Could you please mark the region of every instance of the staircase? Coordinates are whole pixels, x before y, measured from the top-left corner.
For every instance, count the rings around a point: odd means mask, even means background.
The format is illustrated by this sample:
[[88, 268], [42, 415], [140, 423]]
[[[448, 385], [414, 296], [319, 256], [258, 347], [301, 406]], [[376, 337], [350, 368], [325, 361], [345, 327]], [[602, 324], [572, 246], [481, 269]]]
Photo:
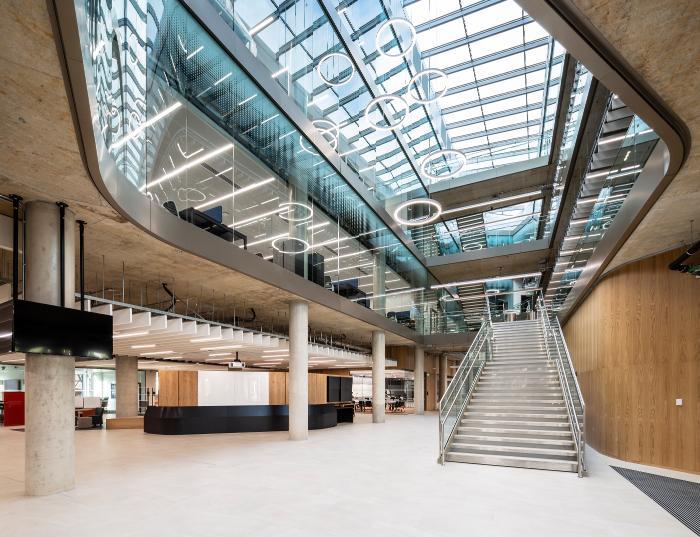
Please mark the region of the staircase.
[[576, 448], [565, 403], [556, 363], [548, 359], [542, 325], [539, 320], [493, 323], [493, 359], [485, 362], [464, 413], [444, 454], [447, 461], [577, 472], [579, 468]]

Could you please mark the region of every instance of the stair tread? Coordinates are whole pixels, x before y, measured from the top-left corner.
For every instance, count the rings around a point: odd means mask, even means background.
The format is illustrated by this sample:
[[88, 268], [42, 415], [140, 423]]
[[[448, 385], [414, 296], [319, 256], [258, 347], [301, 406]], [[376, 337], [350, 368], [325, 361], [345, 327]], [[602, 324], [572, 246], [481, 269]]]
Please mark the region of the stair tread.
[[510, 446], [505, 443], [490, 445], [492, 444], [453, 442], [450, 447], [449, 452], [466, 449], [472, 449], [476, 451], [494, 452], [495, 451], [506, 452], [515, 455], [515, 454], [528, 456], [531, 455], [555, 455], [565, 457], [575, 457], [577, 452], [573, 449], [567, 449], [559, 447], [536, 447], [532, 445], [528, 446]]
[[503, 455], [490, 455], [466, 453], [453, 453], [447, 452], [445, 460], [452, 462], [468, 462], [482, 464], [504, 466], [510, 466], [537, 469], [557, 470], [575, 472], [578, 464], [574, 461], [565, 461], [554, 459], [533, 458]]

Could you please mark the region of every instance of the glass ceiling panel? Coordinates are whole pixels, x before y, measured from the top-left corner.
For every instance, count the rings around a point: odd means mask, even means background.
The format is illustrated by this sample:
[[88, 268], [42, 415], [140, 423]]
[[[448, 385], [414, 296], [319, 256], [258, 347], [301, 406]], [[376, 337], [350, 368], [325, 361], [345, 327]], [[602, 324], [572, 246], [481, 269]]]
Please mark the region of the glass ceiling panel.
[[[424, 159], [436, 151], [452, 149], [462, 152], [466, 161], [457, 174], [461, 176], [488, 168], [549, 155], [564, 50], [512, 0], [421, 0], [414, 2], [395, 0], [274, 0], [258, 2], [210, 0], [277, 80], [313, 120], [328, 120], [337, 126], [338, 138], [335, 149], [388, 209], [407, 198], [424, 197], [432, 184], [454, 176], [454, 167], [440, 167], [436, 157], [423, 169]], [[353, 59], [363, 63], [372, 80], [366, 85]], [[328, 20], [326, 10], [334, 10], [341, 24], [340, 31]], [[384, 113], [370, 102], [381, 95], [390, 95], [382, 104]], [[385, 25], [389, 19], [407, 19], [413, 27], [402, 24]], [[413, 78], [426, 69], [442, 69], [446, 76], [434, 72]], [[411, 29], [415, 29], [415, 46], [411, 47]], [[415, 102], [437, 98], [429, 103]], [[391, 129], [387, 122], [401, 127]]]

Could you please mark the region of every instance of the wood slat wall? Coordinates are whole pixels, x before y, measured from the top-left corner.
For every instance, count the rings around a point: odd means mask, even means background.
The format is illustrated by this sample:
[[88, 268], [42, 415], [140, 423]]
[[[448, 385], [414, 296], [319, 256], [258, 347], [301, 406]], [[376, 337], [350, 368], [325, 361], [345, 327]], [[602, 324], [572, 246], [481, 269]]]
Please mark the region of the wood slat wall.
[[198, 371], [178, 371], [179, 406], [198, 406]]
[[269, 405], [282, 405], [287, 404], [287, 372], [270, 372], [269, 385]]
[[[567, 322], [564, 331], [587, 406], [587, 442], [596, 449], [608, 455], [628, 461], [700, 473], [700, 281], [690, 275], [668, 270], [668, 264], [683, 251], [676, 250], [624, 266], [601, 281]], [[675, 406], [676, 398], [683, 399], [683, 406]]]
[[158, 406], [179, 406], [179, 392], [178, 371], [173, 371], [161, 370], [158, 374], [159, 391], [158, 396]]

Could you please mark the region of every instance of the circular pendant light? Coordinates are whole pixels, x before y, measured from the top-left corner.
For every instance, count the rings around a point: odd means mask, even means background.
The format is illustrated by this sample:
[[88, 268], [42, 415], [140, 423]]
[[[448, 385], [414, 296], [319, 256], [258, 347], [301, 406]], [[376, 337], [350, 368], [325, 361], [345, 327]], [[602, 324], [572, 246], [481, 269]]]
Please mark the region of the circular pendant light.
[[[430, 179], [435, 181], [439, 181], [451, 178], [456, 175], [466, 167], [466, 156], [460, 151], [452, 149], [443, 149], [434, 152], [426, 156], [420, 164], [420, 169], [421, 173]], [[432, 162], [440, 158], [446, 158], [455, 156], [460, 165], [457, 168], [445, 174], [438, 174], [428, 171], [428, 165]]]
[[[331, 52], [321, 58], [316, 67], [317, 73], [323, 82], [330, 86], [338, 87], [346, 84], [351, 81], [355, 73], [355, 69], [353, 64], [349, 57], [345, 54], [340, 52]], [[345, 59], [349, 64], [351, 72], [348, 77], [339, 82], [324, 76], [322, 69], [325, 63], [334, 58]]]
[[[272, 248], [283, 254], [298, 254], [307, 252], [310, 248], [309, 242], [302, 239], [293, 237], [280, 237], [272, 241]], [[290, 248], [288, 242], [292, 242], [301, 246], [301, 249], [295, 248]]]
[[[404, 57], [411, 52], [416, 43], [416, 29], [410, 21], [404, 18], [393, 18], [387, 20], [380, 25], [375, 35], [375, 44], [378, 54], [391, 58], [400, 58]], [[399, 53], [391, 53], [384, 51], [382, 46], [380, 44], [380, 37], [386, 30], [390, 29], [396, 31], [398, 33], [401, 27], [408, 30], [411, 36], [410, 41], [405, 50], [401, 51], [399, 46]]]
[[[413, 76], [410, 81], [408, 87], [408, 94], [412, 101], [421, 104], [428, 104], [436, 101], [445, 95], [448, 89], [448, 76], [446, 72], [440, 69], [434, 68], [429, 68], [420, 71]], [[412, 87], [419, 84], [418, 83], [423, 77], [427, 76], [430, 83], [430, 75], [436, 75], [444, 80], [444, 87], [441, 91], [435, 92], [433, 97], [425, 99], [413, 97], [410, 92]]]
[[[399, 204], [395, 209], [393, 215], [395, 221], [400, 224], [409, 227], [427, 224], [434, 222], [442, 215], [442, 207], [440, 203], [435, 200], [428, 198], [420, 198], [405, 201]], [[417, 207], [419, 206], [425, 206], [430, 208], [434, 212], [426, 216], [419, 217], [415, 219], [405, 219], [400, 216], [400, 212], [411, 207]]]
[[[390, 94], [387, 94], [376, 97], [369, 102], [365, 109], [364, 114], [371, 127], [378, 131], [385, 132], [394, 130], [400, 127], [408, 116], [409, 106], [406, 100], [399, 96]], [[385, 126], [380, 125], [372, 120], [370, 116], [372, 107], [377, 107], [381, 112], [380, 104], [386, 102], [392, 102], [392, 101], [400, 104], [403, 109], [403, 114], [400, 120], [395, 123], [390, 123]]]
[[[284, 202], [279, 205], [279, 209], [284, 210], [286, 207], [286, 212], [281, 212], [278, 216], [282, 219], [289, 222], [303, 222], [308, 220], [313, 217], [313, 208], [306, 204], [299, 202]], [[307, 215], [301, 218], [294, 216], [297, 206], [307, 211]]]
[[[336, 150], [338, 146], [339, 136], [339, 125], [338, 125], [332, 121], [325, 119], [317, 119], [312, 121], [312, 125], [318, 130], [322, 137], [327, 140], [333, 150]], [[300, 146], [304, 151], [318, 157], [318, 153], [307, 147], [304, 141], [304, 137], [300, 135], [299, 140]], [[328, 135], [330, 139], [326, 138]]]

